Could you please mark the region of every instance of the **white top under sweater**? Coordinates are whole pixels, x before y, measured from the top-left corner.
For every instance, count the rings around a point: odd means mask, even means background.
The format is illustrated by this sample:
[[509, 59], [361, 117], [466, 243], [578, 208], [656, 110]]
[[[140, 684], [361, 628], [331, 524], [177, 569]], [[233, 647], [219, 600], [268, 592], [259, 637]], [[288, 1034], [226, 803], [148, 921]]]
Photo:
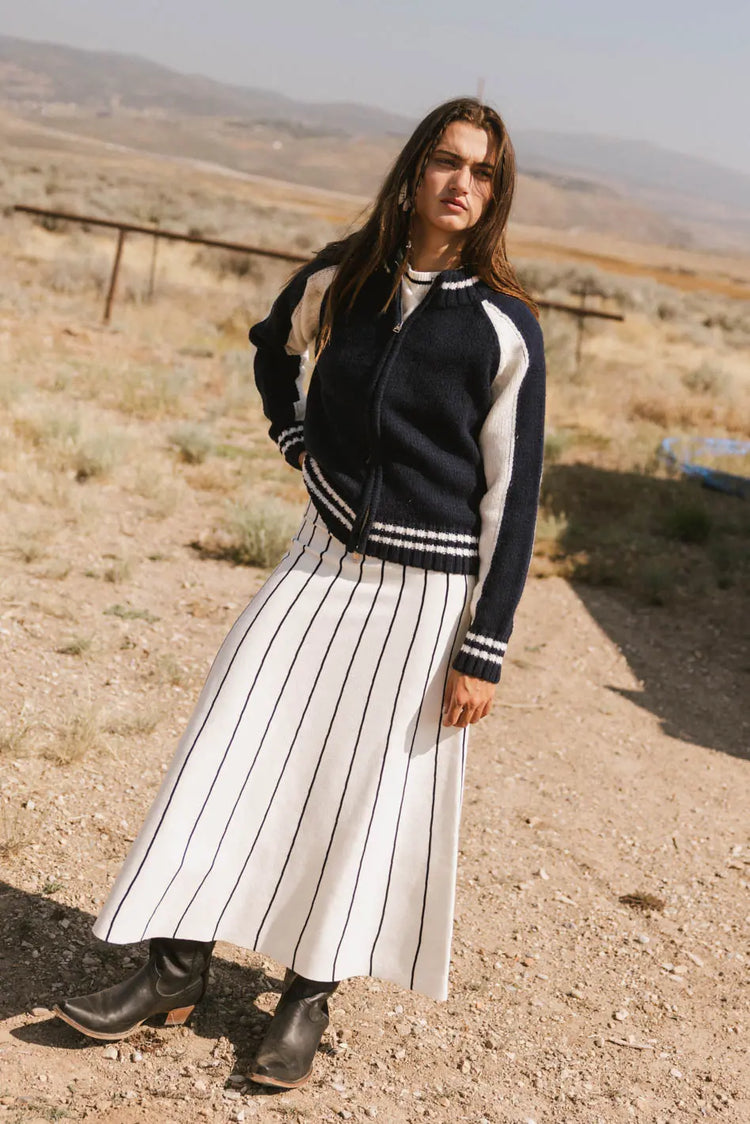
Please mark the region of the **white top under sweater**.
[[418, 271], [408, 266], [402, 278], [402, 316], [404, 320], [413, 311], [429, 291], [431, 286], [439, 271]]

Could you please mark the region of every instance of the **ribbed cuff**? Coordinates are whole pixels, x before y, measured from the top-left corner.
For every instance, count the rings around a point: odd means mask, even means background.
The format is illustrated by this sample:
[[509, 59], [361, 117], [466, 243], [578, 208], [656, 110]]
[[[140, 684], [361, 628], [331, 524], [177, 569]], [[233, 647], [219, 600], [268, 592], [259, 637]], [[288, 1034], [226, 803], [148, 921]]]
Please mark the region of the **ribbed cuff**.
[[502, 664], [507, 645], [504, 641], [500, 641], [488, 636], [469, 631], [466, 635], [463, 643], [453, 662], [453, 667], [461, 673], [496, 683], [500, 680]]
[[300, 455], [305, 449], [303, 432], [304, 428], [302, 423], [285, 428], [278, 436], [277, 442], [282, 455], [291, 466], [299, 470], [301, 466], [299, 461]]

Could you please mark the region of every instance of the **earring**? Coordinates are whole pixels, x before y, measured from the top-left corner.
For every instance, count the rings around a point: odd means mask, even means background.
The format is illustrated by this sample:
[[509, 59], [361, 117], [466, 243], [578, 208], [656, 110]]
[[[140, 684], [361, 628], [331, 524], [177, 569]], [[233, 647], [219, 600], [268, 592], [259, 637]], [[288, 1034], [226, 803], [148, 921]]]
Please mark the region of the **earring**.
[[411, 208], [412, 202], [408, 194], [408, 186], [406, 182], [402, 184], [398, 197], [398, 203], [400, 207], [404, 212], [408, 212]]

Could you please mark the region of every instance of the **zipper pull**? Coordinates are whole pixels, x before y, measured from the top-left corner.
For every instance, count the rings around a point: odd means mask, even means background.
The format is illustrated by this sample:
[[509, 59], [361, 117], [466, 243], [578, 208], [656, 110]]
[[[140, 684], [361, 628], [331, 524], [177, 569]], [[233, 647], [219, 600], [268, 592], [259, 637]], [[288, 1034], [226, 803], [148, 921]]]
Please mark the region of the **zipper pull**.
[[393, 332], [397, 334], [400, 332], [403, 322], [403, 321], [400, 322], [393, 326]]

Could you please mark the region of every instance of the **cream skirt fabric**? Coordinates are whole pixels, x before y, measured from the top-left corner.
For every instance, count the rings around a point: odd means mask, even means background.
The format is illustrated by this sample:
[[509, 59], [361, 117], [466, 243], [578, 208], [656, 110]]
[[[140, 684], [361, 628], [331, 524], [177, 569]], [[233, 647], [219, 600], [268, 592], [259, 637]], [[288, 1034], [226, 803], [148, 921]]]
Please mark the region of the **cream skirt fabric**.
[[442, 699], [448, 670], [469, 623], [469, 603], [476, 578], [353, 556], [326, 528], [310, 502], [286, 553], [224, 640], [163, 782], [93, 929], [97, 937], [126, 944], [155, 936], [221, 940], [259, 951], [311, 979], [326, 980], [365, 975], [381, 977], [441, 1000], [447, 997], [460, 812], [468, 729], [441, 726]]

